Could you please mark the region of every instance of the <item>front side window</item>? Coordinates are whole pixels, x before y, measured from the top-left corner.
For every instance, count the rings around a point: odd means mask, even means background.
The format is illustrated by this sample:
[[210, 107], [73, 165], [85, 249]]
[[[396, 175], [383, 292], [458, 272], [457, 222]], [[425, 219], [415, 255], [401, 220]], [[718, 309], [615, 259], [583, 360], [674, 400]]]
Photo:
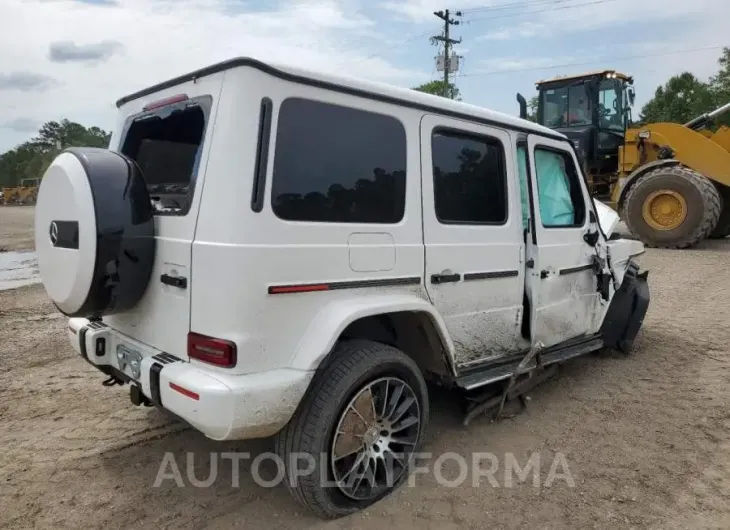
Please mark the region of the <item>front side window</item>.
[[478, 224], [504, 224], [507, 219], [507, 186], [504, 148], [500, 140], [449, 130], [436, 130], [432, 137], [432, 150], [435, 210], [438, 219], [443, 223]]
[[284, 220], [341, 223], [371, 223], [394, 224], [403, 219], [405, 208], [406, 169], [406, 134], [403, 125], [394, 117], [343, 106], [298, 98], [289, 98], [282, 103], [279, 113], [274, 156], [272, 190], [272, 207], [276, 215]]
[[538, 197], [541, 221], [544, 227], [569, 227], [582, 226], [585, 218], [585, 205], [578, 175], [572, 157], [566, 152], [535, 148], [535, 165], [538, 193]]

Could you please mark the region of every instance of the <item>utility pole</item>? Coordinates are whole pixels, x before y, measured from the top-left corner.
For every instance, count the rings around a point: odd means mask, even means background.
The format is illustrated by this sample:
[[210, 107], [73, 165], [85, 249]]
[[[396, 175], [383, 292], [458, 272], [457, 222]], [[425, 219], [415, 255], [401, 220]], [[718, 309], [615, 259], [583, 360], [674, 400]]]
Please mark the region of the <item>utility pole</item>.
[[[443, 66], [444, 78], [443, 97], [449, 97], [449, 74], [458, 70], [458, 63], [459, 57], [456, 57], [456, 63], [452, 65], [451, 45], [461, 43], [462, 39], [455, 40], [450, 38], [450, 25], [460, 25], [459, 20], [454, 20], [451, 16], [449, 9], [443, 11], [434, 12], [434, 15], [444, 21], [444, 28], [443, 35], [440, 35], [431, 37], [431, 43], [435, 44], [442, 41], [444, 45]], [[462, 13], [458, 10], [455, 17], [461, 17]], [[437, 57], [437, 68], [440, 68], [440, 65]]]

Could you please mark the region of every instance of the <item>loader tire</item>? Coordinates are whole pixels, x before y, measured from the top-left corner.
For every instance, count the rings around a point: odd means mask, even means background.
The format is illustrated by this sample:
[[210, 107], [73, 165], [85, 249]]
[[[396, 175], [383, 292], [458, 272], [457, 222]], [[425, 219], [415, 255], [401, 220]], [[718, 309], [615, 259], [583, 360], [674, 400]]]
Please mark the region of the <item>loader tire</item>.
[[717, 186], [723, 201], [723, 205], [719, 220], [715, 228], [710, 235], [709, 238], [714, 239], [722, 239], [730, 235], [730, 187], [725, 186], [718, 184]]
[[[684, 166], [659, 167], [648, 172], [630, 186], [624, 204], [624, 219], [631, 233], [649, 247], [678, 249], [691, 247], [709, 236], [717, 226], [722, 210], [722, 199], [717, 189], [710, 180], [699, 173]], [[652, 209], [653, 200], [662, 195], [670, 210], [676, 205], [678, 212], [676, 216], [660, 217], [665, 212], [659, 212], [659, 219], [655, 218], [656, 210]]]

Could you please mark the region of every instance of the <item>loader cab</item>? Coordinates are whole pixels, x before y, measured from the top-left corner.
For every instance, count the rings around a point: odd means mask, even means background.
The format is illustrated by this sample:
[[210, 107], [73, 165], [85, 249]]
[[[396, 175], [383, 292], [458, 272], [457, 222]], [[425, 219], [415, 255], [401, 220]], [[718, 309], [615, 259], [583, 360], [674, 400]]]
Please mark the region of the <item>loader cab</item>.
[[575, 76], [555, 78], [541, 81], [536, 84], [538, 95], [537, 119], [540, 124], [556, 130], [568, 136], [574, 144], [585, 170], [589, 175], [614, 173], [618, 166], [618, 151], [624, 140], [624, 135], [630, 121], [630, 111], [634, 97], [631, 77], [613, 70], [607, 70]]

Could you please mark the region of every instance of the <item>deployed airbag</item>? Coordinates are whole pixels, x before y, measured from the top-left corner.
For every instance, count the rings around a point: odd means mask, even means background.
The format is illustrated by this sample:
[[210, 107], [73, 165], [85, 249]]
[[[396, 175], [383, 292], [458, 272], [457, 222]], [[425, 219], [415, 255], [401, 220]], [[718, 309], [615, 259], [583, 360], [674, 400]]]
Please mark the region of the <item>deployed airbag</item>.
[[564, 160], [560, 154], [538, 148], [535, 152], [535, 164], [537, 175], [540, 215], [544, 226], [568, 226], [574, 224], [575, 213], [571, 198], [570, 186], [564, 165]]

